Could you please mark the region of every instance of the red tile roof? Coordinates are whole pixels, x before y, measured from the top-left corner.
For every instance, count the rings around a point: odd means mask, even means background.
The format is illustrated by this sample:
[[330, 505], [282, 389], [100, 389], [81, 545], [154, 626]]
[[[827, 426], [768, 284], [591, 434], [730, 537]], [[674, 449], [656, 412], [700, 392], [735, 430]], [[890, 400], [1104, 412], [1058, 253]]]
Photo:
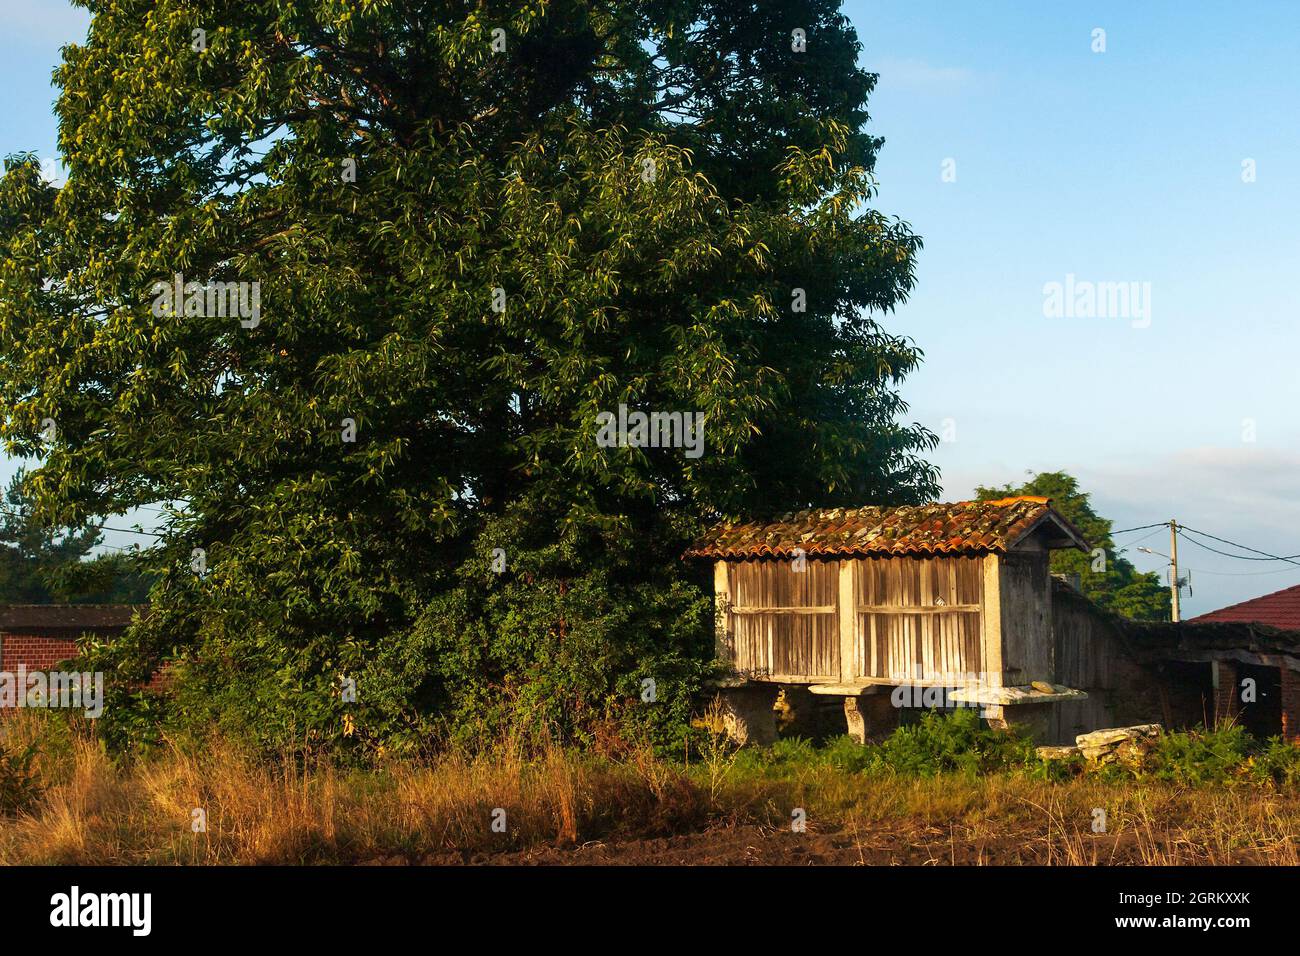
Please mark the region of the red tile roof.
[[1264, 624], [1281, 629], [1300, 630], [1300, 584], [1247, 601], [1225, 607], [1191, 619], [1192, 622], [1235, 622]]
[[1005, 552], [1046, 521], [1051, 524], [1056, 544], [1087, 548], [1083, 536], [1042, 497], [1024, 496], [981, 502], [935, 503], [917, 506], [811, 510], [786, 515], [773, 522], [716, 526], [687, 553], [686, 557], [733, 558], [789, 556], [799, 547], [808, 555], [924, 555]]

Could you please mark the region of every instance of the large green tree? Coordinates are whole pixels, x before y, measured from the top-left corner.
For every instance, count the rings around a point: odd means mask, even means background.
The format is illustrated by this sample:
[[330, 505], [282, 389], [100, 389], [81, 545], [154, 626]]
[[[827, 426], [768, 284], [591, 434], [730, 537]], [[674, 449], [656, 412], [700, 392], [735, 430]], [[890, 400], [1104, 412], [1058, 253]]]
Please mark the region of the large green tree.
[[1090, 495], [1080, 489], [1077, 479], [1065, 472], [1045, 472], [1035, 474], [1025, 483], [1000, 487], [978, 487], [977, 494], [979, 501], [1018, 495], [1044, 496], [1051, 499], [1053, 507], [1075, 525], [1094, 549], [1102, 549], [1103, 555], [1085, 554], [1072, 548], [1054, 551], [1051, 558], [1051, 570], [1078, 582], [1083, 593], [1099, 605], [1122, 615], [1139, 620], [1168, 621], [1171, 615], [1171, 595], [1168, 587], [1162, 585], [1156, 572], [1141, 572], [1117, 550], [1111, 536], [1113, 522], [1097, 514], [1091, 503]]
[[[31, 484], [45, 518], [67, 522], [158, 501], [178, 502], [155, 552], [154, 613], [111, 658], [125, 677], [140, 678], [165, 655], [178, 658], [176, 715], [277, 733], [397, 740], [440, 721], [458, 729], [526, 714], [561, 732], [581, 731], [656, 678], [659, 707], [630, 709], [679, 719], [710, 646], [707, 579], [678, 558], [704, 520], [805, 506], [919, 501], [936, 493], [929, 431], [905, 422], [897, 385], [920, 359], [914, 344], [878, 324], [911, 290], [918, 237], [873, 208], [876, 140], [862, 129], [874, 77], [857, 67], [860, 43], [832, 0], [724, 3], [707, 0], [87, 0], [93, 18], [86, 43], [68, 47], [56, 76], [65, 185], [44, 184], [31, 157], [12, 157], [0, 187], [0, 431], [12, 452], [43, 457]], [[701, 413], [705, 451], [598, 445], [597, 416], [619, 408]], [[170, 313], [157, 297], [176, 274], [182, 283], [257, 282], [257, 316], [193, 303]], [[341, 703], [335, 686], [346, 675], [358, 680], [358, 703]]]

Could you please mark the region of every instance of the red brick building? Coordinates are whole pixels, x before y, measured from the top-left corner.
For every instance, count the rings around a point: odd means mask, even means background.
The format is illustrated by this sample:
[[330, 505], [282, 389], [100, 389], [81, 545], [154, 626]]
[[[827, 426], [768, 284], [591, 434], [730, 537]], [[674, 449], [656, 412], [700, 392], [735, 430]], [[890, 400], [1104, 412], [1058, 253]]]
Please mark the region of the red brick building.
[[0, 605], [0, 671], [15, 672], [21, 664], [29, 671], [53, 669], [57, 664], [75, 656], [77, 639], [86, 634], [113, 636], [122, 632], [142, 605], [79, 604], [75, 605]]
[[[1208, 623], [1261, 625], [1283, 631], [1300, 631], [1300, 584], [1249, 600], [1228, 606], [1191, 619], [1188, 623], [1203, 624]], [[1277, 669], [1277, 686], [1267, 688], [1263, 694], [1276, 693], [1282, 735], [1291, 739], [1300, 738], [1300, 673], [1292, 665], [1297, 663], [1294, 658], [1286, 658]], [[1223, 713], [1235, 717], [1243, 709], [1236, 698], [1243, 668], [1226, 661], [1220, 664], [1219, 698]]]

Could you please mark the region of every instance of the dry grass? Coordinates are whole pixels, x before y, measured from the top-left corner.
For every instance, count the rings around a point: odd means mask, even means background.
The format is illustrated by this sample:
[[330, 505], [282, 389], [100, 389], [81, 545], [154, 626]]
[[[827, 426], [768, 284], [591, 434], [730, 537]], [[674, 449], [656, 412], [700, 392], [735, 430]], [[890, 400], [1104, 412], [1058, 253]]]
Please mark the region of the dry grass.
[[[232, 864], [350, 862], [391, 857], [418, 859], [441, 853], [472, 854], [541, 845], [570, 845], [591, 832], [616, 838], [675, 832], [707, 823], [707, 796], [689, 781], [683, 769], [638, 750], [622, 762], [599, 761], [556, 748], [527, 759], [519, 746], [504, 745], [491, 754], [474, 757], [453, 753], [428, 761], [395, 762], [370, 771], [341, 770], [324, 763], [304, 769], [293, 761], [260, 762], [228, 744], [216, 742], [199, 755], [172, 749], [163, 756], [125, 768], [116, 768], [92, 738], [75, 734], [37, 764], [46, 791], [35, 804], [0, 821], [0, 863], [82, 863], [115, 864], [176, 863]], [[40, 732], [39, 719], [23, 715], [5, 724], [8, 741], [16, 746]], [[195, 829], [194, 810], [203, 810], [207, 826]]]
[[[636, 749], [617, 760], [553, 749], [529, 757], [522, 747], [506, 745], [486, 757], [451, 754], [364, 771], [256, 761], [227, 744], [215, 743], [198, 755], [174, 749], [151, 761], [117, 768], [88, 734], [66, 733], [37, 760], [44, 794], [23, 812], [0, 818], [0, 863], [144, 864], [151, 863], [224, 864], [477, 860], [537, 847], [564, 847], [594, 841], [613, 843], [758, 824], [768, 832], [789, 831], [791, 807], [807, 807], [811, 832], [842, 836], [845, 863], [896, 859], [937, 863], [1163, 864], [1248, 862], [1297, 865], [1300, 795], [1259, 788], [1181, 788], [1166, 784], [1113, 784], [1087, 778], [1053, 784], [1018, 775], [917, 779], [851, 774], [817, 762], [773, 775], [738, 765], [722, 747], [687, 767]], [[6, 743], [16, 746], [49, 730], [25, 715], [5, 722]], [[191, 815], [197, 807], [206, 811], [206, 831], [194, 832]], [[1093, 833], [1094, 808], [1106, 811], [1106, 832]], [[505, 833], [493, 828], [503, 810]]]

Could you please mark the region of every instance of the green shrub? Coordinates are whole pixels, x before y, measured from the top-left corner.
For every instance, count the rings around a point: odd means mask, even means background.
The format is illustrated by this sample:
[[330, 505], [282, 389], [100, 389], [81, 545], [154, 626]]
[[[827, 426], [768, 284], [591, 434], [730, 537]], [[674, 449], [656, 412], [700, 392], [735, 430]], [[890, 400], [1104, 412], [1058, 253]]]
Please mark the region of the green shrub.
[[877, 748], [861, 744], [848, 736], [841, 736], [826, 742], [819, 755], [824, 762], [835, 769], [848, 773], [857, 773], [869, 769], [877, 759]]
[[[675, 534], [612, 536], [586, 525], [549, 536], [514, 512], [489, 522], [457, 571], [405, 596], [405, 604], [391, 613], [408, 621], [367, 623], [344, 614], [332, 625], [272, 623], [273, 611], [252, 601], [242, 615], [213, 614], [195, 621], [157, 612], [118, 640], [89, 649], [86, 668], [143, 681], [159, 657], [169, 657], [174, 635], [192, 632], [166, 695], [116, 693], [99, 729], [114, 752], [146, 750], [163, 738], [201, 741], [214, 732], [275, 755], [289, 749], [366, 762], [378, 756], [420, 753], [432, 740], [475, 751], [509, 739], [594, 747], [615, 732], [628, 743], [650, 742], [661, 754], [684, 754], [692, 707], [713, 667], [714, 606], [704, 570], [680, 560], [695, 526], [685, 521]], [[492, 570], [493, 548], [509, 546], [509, 563], [501, 574]], [[341, 679], [352, 679], [356, 701], [343, 700]], [[193, 600], [216, 599], [212, 585]]]
[[1097, 769], [1102, 779], [1117, 780], [1152, 778], [1189, 786], [1223, 785], [1243, 781], [1287, 787], [1300, 784], [1300, 747], [1276, 738], [1260, 741], [1238, 725], [1211, 730], [1201, 728], [1164, 734], [1146, 743], [1134, 754]]
[[1230, 726], [1211, 731], [1199, 729], [1183, 732], [1168, 733], [1154, 739], [1149, 750], [1138, 766], [1136, 773], [1188, 785], [1196, 785], [1227, 782], [1242, 768], [1250, 755], [1253, 740], [1241, 726]]
[[815, 766], [821, 762], [823, 751], [806, 739], [798, 737], [779, 738], [769, 747], [745, 747], [736, 752], [734, 762], [736, 769], [742, 773], [770, 777], [790, 776], [793, 772]]
[[1274, 737], [1262, 743], [1246, 764], [1245, 771], [1252, 779], [1263, 782], [1267, 781], [1279, 786], [1295, 786], [1300, 784], [1300, 746]]
[[914, 725], [901, 727], [878, 745], [863, 745], [843, 735], [819, 747], [802, 738], [783, 738], [770, 747], [744, 748], [733, 755], [735, 769], [743, 775], [775, 780], [803, 779], [809, 770], [830, 770], [841, 774], [888, 773], [903, 777], [931, 777], [945, 773], [982, 774], [1014, 771], [1044, 781], [1063, 782], [1089, 773], [1107, 781], [1162, 780], [1186, 786], [1209, 786], [1241, 782], [1290, 787], [1300, 785], [1300, 746], [1275, 738], [1259, 742], [1239, 726], [1210, 731], [1202, 729], [1174, 732], [1145, 741], [1115, 762], [1100, 765], [1087, 762], [1082, 756], [1049, 760], [1039, 759], [1032, 741], [1011, 733], [982, 726], [975, 710], [960, 709], [949, 714], [930, 710]]
[[948, 715], [933, 711], [926, 712], [917, 724], [899, 728], [875, 750], [873, 768], [925, 777], [947, 772], [984, 773], [1016, 768], [1032, 768], [1039, 764], [1032, 742], [1010, 733], [981, 726], [978, 715], [973, 709], [960, 708]]

